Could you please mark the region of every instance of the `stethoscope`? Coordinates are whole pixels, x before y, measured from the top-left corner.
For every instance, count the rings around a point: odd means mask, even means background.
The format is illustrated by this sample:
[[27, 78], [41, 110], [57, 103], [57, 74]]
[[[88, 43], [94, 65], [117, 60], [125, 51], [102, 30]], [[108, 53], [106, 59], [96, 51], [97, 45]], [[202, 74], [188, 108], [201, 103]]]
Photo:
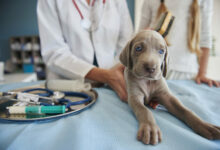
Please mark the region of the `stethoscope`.
[[[42, 88], [32, 88], [34, 89], [30, 89], [22, 91], [24, 93], [33, 93], [34, 91], [34, 94], [38, 95], [40, 99], [39, 98], [39, 103], [40, 105], [49, 106], [54, 105], [53, 103], [60, 105], [65, 105], [68, 109], [73, 105], [78, 105], [88, 103], [93, 99], [88, 95], [84, 93], [78, 92], [55, 92], [51, 90]], [[72, 97], [83, 98], [82, 100], [74, 101], [74, 102], [70, 100], [65, 98], [66, 97]], [[39, 93], [36, 93], [37, 92]], [[42, 93], [43, 92], [45, 93]]]
[[[91, 21], [87, 18], [84, 17], [75, 0], [72, 0], [73, 3], [80, 16], [81, 20], [81, 26], [85, 29], [90, 32], [93, 31], [95, 31], [98, 27], [98, 23], [94, 28], [94, 26]], [[95, 2], [95, 0], [93, 0], [91, 4], [92, 8], [94, 6]], [[103, 0], [103, 7], [105, 6], [106, 2], [106, 0]], [[100, 18], [99, 19], [99, 23], [100, 21], [102, 17]], [[103, 9], [104, 11], [104, 8]]]

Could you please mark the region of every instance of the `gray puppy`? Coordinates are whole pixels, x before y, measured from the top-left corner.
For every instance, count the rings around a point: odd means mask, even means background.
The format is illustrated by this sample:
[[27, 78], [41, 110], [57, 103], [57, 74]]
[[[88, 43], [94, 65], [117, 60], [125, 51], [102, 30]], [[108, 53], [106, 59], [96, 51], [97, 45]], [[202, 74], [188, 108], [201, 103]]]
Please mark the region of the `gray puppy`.
[[161, 132], [159, 128], [156, 123], [151, 111], [144, 105], [148, 104], [152, 99], [156, 99], [158, 103], [166, 107], [169, 112], [177, 117], [184, 122], [190, 127], [197, 133], [202, 136], [209, 139], [220, 139], [220, 127], [213, 125], [203, 121], [198, 117], [191, 111], [182, 105], [174, 95], [170, 91], [168, 87], [164, 78], [166, 76], [167, 60], [167, 46], [165, 41], [161, 35], [155, 31], [150, 30], [146, 30], [137, 34], [126, 46], [122, 52], [120, 56], [120, 60], [122, 64], [126, 66], [125, 71], [125, 77], [127, 88], [128, 98], [128, 102], [134, 113], [139, 122], [139, 129], [137, 135], [137, 139], [141, 141], [146, 144], [156, 144], [162, 140]]

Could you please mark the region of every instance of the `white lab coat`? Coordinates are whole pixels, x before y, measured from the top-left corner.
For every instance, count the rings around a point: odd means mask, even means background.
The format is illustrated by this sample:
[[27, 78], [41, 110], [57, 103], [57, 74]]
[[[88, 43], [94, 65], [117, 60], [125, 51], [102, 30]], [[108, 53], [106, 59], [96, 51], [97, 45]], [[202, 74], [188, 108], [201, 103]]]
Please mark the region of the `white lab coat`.
[[[49, 78], [66, 78], [70, 79], [83, 78], [95, 66], [93, 65], [94, 53], [95, 53], [99, 67], [107, 69], [112, 67], [118, 59], [119, 54], [131, 36], [132, 32], [132, 24], [126, 2], [125, 0], [106, 0], [105, 6], [103, 4], [103, 0], [96, 0], [94, 5], [99, 5], [102, 7], [95, 7], [98, 11], [100, 22], [98, 28], [91, 34], [93, 42], [91, 40], [89, 32], [81, 26], [81, 19], [77, 10], [73, 4], [72, 0], [38, 0], [38, 5], [37, 9], [39, 30], [41, 43], [41, 53], [49, 71]], [[87, 4], [86, 0], [75, 0], [84, 17], [94, 19], [90, 15], [91, 7]]]

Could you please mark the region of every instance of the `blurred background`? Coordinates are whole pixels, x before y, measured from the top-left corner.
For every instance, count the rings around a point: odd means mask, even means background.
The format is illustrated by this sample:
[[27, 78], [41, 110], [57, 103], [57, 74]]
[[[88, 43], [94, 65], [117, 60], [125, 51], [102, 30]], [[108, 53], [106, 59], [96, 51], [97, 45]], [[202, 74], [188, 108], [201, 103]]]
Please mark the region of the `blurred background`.
[[[17, 82], [27, 82], [32, 81], [41, 80], [45, 79], [45, 66], [42, 60], [40, 52], [40, 44], [37, 21], [36, 10], [37, 0], [0, 0], [0, 84], [6, 83]], [[210, 57], [208, 75], [215, 79], [220, 80], [220, 69], [218, 69], [220, 64], [220, 4], [220, 0], [214, 0], [214, 9], [212, 29], [213, 33], [213, 44], [212, 49], [210, 53]], [[127, 0], [128, 5], [132, 20], [136, 29], [139, 19], [140, 12], [141, 6], [143, 0]]]

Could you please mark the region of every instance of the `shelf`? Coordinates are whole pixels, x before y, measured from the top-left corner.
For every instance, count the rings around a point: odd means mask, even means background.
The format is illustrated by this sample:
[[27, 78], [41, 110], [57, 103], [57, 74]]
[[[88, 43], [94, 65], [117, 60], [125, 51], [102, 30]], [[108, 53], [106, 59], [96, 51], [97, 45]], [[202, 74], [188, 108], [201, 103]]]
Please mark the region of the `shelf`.
[[[40, 42], [39, 37], [34, 35], [35, 36], [28, 36], [12, 37], [10, 38], [11, 56], [12, 63], [15, 65], [15, 70], [13, 71], [19, 70], [23, 70], [23, 72], [36, 72], [39, 70], [42, 70], [40, 71], [45, 72], [45, 66], [42, 59], [40, 48]], [[41, 77], [40, 77], [42, 80], [42, 74], [44, 73], [41, 73]], [[40, 65], [40, 69], [39, 68]]]

